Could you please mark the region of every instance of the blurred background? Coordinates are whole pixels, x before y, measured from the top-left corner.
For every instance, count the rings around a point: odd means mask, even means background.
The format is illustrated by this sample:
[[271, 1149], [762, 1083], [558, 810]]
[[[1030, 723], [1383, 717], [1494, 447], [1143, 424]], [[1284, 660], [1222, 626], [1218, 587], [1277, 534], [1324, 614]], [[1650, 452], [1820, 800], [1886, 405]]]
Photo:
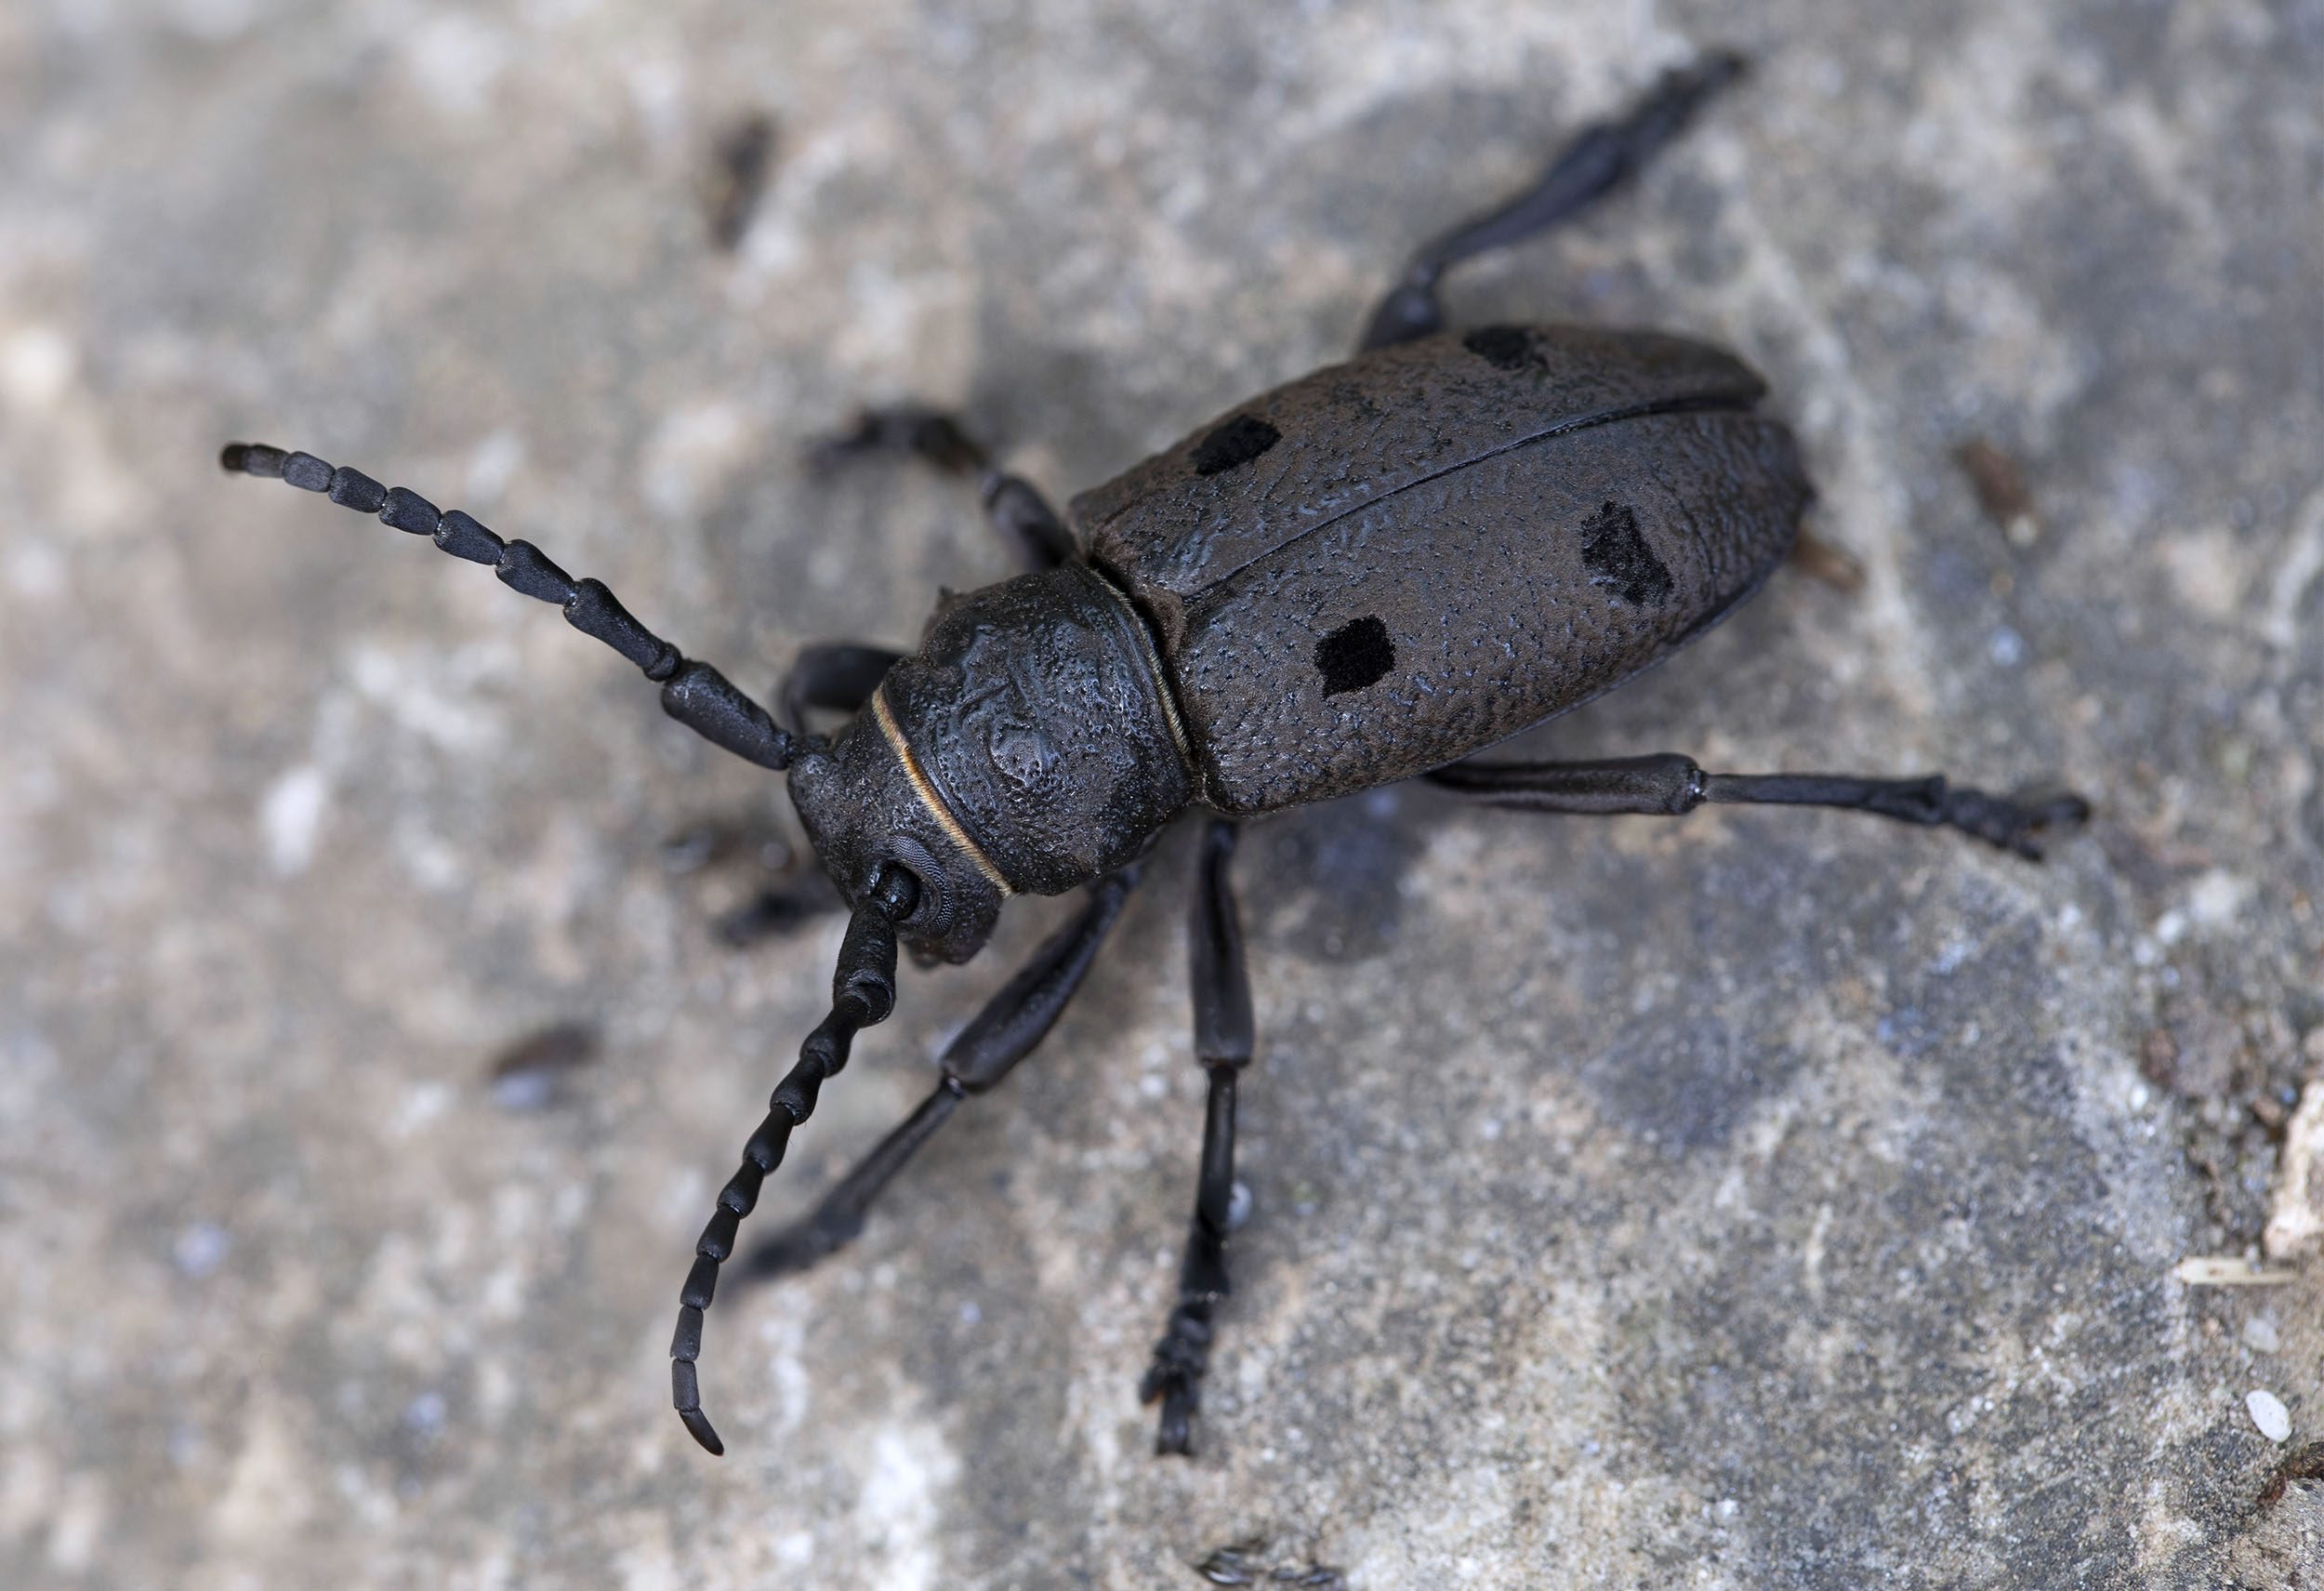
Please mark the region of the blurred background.
[[[2309, 0], [2130, 3], [1142, 2], [17, 0], [0, 14], [0, 1580], [33, 1586], [1171, 1586], [1229, 1545], [1253, 1571], [1336, 1568], [1352, 1586], [2279, 1585], [2324, 1537], [2313, 1487], [2262, 1490], [2322, 1421], [2320, 1284], [2190, 1289], [2173, 1267], [2261, 1241], [2291, 1102], [2324, 1055], [2317, 716], [2324, 688], [2324, 7]], [[624, 664], [469, 564], [214, 460], [231, 438], [310, 449], [524, 537], [757, 693], [812, 641], [912, 642], [935, 593], [1009, 574], [962, 484], [905, 462], [816, 474], [801, 450], [870, 400], [955, 405], [994, 451], [1061, 498], [1347, 348], [1407, 249], [1525, 180], [1565, 134], [1713, 45], [1755, 66], [1639, 184], [1573, 228], [1457, 275], [1459, 315], [1655, 325], [1728, 344], [1764, 372], [1819, 481], [1823, 577], [1795, 568], [1689, 654], [1523, 743], [1537, 756], [1682, 750], [1732, 771], [1838, 768], [2081, 790], [2099, 816], [2042, 865], [1855, 815], [1756, 810], [1591, 822], [1471, 811], [1403, 789], [1253, 827], [1237, 862], [1261, 1025], [1238, 1168], [1254, 1196], [1192, 1462], [1156, 1460], [1134, 1385], [1170, 1297], [1201, 1127], [1180, 948], [1187, 837], [1169, 838], [1076, 1008], [1004, 1090], [964, 1109], [844, 1253], [803, 1279], [720, 1293], [702, 1374], [731, 1457], [702, 1456], [667, 1410], [667, 1338], [693, 1234], [825, 991], [837, 935], [777, 781], [691, 739]], [[1065, 908], [1032, 901], [972, 968], [906, 974], [903, 1004], [826, 1093], [745, 1238], [798, 1213], [931, 1085], [930, 1057]], [[720, 926], [772, 891], [776, 932], [738, 948]]]

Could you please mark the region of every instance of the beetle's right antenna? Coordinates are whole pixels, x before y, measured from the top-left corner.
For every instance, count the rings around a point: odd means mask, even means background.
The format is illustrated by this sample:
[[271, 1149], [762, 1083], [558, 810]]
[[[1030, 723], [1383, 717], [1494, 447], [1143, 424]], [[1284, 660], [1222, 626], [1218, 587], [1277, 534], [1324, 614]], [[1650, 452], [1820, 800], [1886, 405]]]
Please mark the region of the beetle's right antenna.
[[764, 1177], [781, 1163], [793, 1128], [807, 1120], [815, 1106], [821, 1082], [845, 1067], [855, 1033], [886, 1018], [894, 1009], [898, 921], [909, 916], [919, 899], [919, 882], [903, 867], [891, 863], [883, 868], [852, 918], [834, 972], [832, 1011], [801, 1045], [799, 1061], [772, 1093], [768, 1115], [746, 1144], [742, 1164], [719, 1196], [718, 1206], [697, 1242], [696, 1258], [681, 1291], [680, 1306], [670, 1349], [674, 1408], [691, 1434], [712, 1455], [723, 1454], [723, 1444], [701, 1408], [696, 1364], [700, 1353], [705, 1312], [713, 1299], [720, 1265], [733, 1253], [740, 1220], [753, 1209]]
[[781, 772], [809, 749], [809, 740], [778, 728], [768, 713], [706, 663], [685, 659], [676, 647], [655, 636], [629, 614], [602, 582], [589, 578], [574, 580], [525, 540], [506, 542], [463, 510], [439, 511], [433, 504], [403, 487], [386, 487], [352, 468], [336, 468], [310, 454], [237, 442], [223, 448], [219, 462], [227, 470], [285, 482], [413, 534], [431, 537], [440, 550], [495, 568], [499, 579], [523, 594], [560, 605], [570, 624], [614, 649], [662, 687], [662, 704], [671, 717], [714, 743], [761, 766]]

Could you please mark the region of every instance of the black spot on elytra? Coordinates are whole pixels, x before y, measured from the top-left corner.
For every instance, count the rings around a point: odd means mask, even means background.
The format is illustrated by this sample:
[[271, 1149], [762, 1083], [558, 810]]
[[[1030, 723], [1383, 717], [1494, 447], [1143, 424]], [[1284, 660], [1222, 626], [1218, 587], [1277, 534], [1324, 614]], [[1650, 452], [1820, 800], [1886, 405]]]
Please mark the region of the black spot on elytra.
[[1583, 561], [1594, 585], [1608, 588], [1620, 601], [1633, 606], [1658, 607], [1669, 602], [1674, 584], [1670, 572], [1647, 545], [1639, 529], [1636, 515], [1631, 508], [1609, 501], [1583, 525]]
[[1276, 427], [1252, 415], [1237, 415], [1219, 425], [1201, 440], [1192, 457], [1196, 475], [1207, 476], [1217, 474], [1254, 460], [1274, 447], [1282, 438]]
[[1316, 643], [1313, 659], [1324, 681], [1326, 697], [1367, 687], [1385, 676], [1394, 667], [1395, 652], [1383, 621], [1376, 616], [1366, 616], [1340, 627]]
[[1513, 372], [1529, 368], [1545, 368], [1545, 362], [1535, 352], [1531, 332], [1524, 326], [1502, 325], [1479, 327], [1468, 333], [1462, 339], [1463, 348], [1499, 369]]

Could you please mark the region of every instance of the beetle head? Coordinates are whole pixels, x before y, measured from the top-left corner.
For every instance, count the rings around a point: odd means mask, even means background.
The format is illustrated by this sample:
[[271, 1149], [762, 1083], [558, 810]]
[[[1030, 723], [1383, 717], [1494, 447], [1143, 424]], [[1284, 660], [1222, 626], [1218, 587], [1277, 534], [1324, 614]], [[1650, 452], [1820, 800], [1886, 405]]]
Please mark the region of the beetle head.
[[918, 956], [957, 963], [972, 958], [991, 935], [1004, 894], [944, 829], [917, 790], [914, 778], [868, 709], [843, 728], [829, 746], [799, 758], [788, 773], [793, 803], [825, 868], [852, 909], [861, 905], [885, 864], [901, 865], [921, 884], [915, 908], [897, 924], [901, 940]]

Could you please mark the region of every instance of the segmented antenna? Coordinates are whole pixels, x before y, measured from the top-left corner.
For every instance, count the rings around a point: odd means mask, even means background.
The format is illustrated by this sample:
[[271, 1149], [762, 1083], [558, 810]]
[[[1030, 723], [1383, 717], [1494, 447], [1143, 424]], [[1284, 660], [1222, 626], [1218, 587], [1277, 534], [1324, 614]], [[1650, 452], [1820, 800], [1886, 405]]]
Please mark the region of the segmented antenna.
[[526, 540], [505, 541], [462, 510], [444, 512], [405, 487], [387, 487], [350, 467], [336, 468], [310, 454], [236, 442], [222, 448], [220, 462], [225, 470], [288, 483], [411, 534], [430, 537], [442, 551], [492, 567], [502, 581], [523, 594], [560, 605], [569, 624], [612, 647], [660, 685], [665, 712], [705, 738], [760, 766], [781, 772], [810, 748], [808, 738], [788, 734], [713, 667], [683, 657], [676, 647], [655, 636], [631, 616], [604, 584], [592, 578], [574, 580]]
[[781, 1163], [792, 1129], [806, 1120], [814, 1107], [821, 1083], [845, 1067], [855, 1033], [888, 1017], [895, 1002], [896, 923], [911, 914], [919, 897], [919, 882], [906, 868], [889, 863], [853, 913], [834, 970], [832, 1011], [801, 1044], [799, 1060], [771, 1094], [769, 1113], [746, 1144], [742, 1164], [719, 1197], [717, 1208], [697, 1242], [696, 1258], [680, 1293], [680, 1306], [670, 1349], [674, 1408], [690, 1433], [712, 1455], [722, 1455], [724, 1446], [701, 1407], [696, 1365], [701, 1347], [705, 1311], [713, 1300], [720, 1265], [733, 1253], [740, 1222], [754, 1207], [764, 1177]]

